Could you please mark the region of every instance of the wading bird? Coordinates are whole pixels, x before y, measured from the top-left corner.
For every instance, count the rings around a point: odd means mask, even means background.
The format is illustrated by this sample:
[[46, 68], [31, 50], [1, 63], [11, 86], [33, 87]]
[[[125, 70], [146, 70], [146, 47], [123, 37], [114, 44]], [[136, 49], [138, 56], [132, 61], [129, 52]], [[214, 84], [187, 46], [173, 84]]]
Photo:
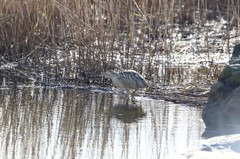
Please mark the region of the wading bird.
[[130, 90], [134, 90], [133, 91], [131, 94], [132, 99], [134, 94], [138, 89], [143, 88], [147, 88], [148, 86], [148, 85], [142, 76], [138, 73], [132, 70], [127, 70], [129, 71], [125, 71], [117, 73], [113, 71], [108, 71], [102, 74], [110, 78], [115, 85], [120, 88], [130, 93]]

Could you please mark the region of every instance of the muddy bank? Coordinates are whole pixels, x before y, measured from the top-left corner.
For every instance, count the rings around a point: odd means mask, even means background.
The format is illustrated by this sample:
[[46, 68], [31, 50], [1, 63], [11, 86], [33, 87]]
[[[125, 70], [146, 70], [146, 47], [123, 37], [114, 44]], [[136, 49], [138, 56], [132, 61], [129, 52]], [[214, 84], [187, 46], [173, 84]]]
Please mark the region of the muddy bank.
[[199, 107], [203, 107], [207, 102], [209, 90], [209, 88], [205, 88], [201, 87], [203, 88], [192, 88], [188, 89], [176, 90], [165, 92], [167, 91], [160, 93], [161, 92], [155, 93], [147, 93], [147, 95], [145, 95], [155, 99], [161, 99], [167, 101], [169, 101], [175, 103], [180, 103], [185, 104], [191, 107], [197, 106]]

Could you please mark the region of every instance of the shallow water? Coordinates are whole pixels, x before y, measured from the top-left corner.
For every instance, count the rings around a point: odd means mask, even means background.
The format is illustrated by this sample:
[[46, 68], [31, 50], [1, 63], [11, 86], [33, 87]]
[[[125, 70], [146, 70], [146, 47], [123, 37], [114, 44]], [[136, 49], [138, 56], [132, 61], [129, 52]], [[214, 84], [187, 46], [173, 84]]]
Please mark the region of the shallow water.
[[119, 95], [95, 91], [96, 92], [77, 89], [23, 87], [21, 88], [0, 88], [0, 138], [1, 142], [0, 151], [0, 158], [35, 158], [44, 159], [51, 158], [58, 159], [62, 158], [101, 159], [144, 159], [148, 158], [155, 159], [170, 159], [174, 158], [189, 147], [199, 147], [200, 143], [201, 135], [204, 130], [204, 125], [201, 119], [201, 109], [186, 106], [163, 101], [150, 99], [141, 97], [136, 97], [137, 102], [135, 104]]

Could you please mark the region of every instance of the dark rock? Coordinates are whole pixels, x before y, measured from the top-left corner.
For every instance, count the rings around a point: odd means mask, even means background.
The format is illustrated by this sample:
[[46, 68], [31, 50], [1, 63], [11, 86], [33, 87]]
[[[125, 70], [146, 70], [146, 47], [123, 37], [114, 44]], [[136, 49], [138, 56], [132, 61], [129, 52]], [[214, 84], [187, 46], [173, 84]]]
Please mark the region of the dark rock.
[[[207, 128], [206, 130], [214, 130], [218, 131], [219, 135], [235, 133], [240, 133], [240, 64], [233, 64], [226, 66], [221, 73], [221, 74], [217, 82], [212, 85], [209, 95], [207, 104], [205, 106], [202, 113], [202, 117], [204, 121]], [[238, 56], [240, 53], [240, 44], [239, 44], [234, 47], [234, 55], [232, 56]]]
[[234, 46], [234, 50], [232, 56], [232, 58], [239, 57], [240, 53], [240, 44], [238, 44]]
[[231, 64], [240, 64], [240, 44], [236, 44], [238, 45], [235, 45], [233, 53], [230, 61], [228, 62]]

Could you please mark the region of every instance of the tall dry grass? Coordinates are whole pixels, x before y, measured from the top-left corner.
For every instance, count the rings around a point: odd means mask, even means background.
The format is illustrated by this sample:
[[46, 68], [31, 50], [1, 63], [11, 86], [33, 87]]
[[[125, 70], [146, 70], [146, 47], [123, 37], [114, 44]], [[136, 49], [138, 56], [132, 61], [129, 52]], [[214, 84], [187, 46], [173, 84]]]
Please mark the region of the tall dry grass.
[[[209, 20], [216, 19], [217, 15], [223, 17], [228, 23], [228, 29], [226, 33], [233, 27], [239, 28], [239, 0], [201, 0], [197, 1], [193, 0], [186, 1], [180, 0], [147, 0], [143, 1], [139, 0], [37, 0], [2, 0], [0, 6], [0, 53], [1, 59], [0, 80], [4, 77], [9, 81], [19, 82], [19, 77], [21, 77], [20, 81], [28, 81], [32, 79], [43, 81], [57, 81], [65, 79], [71, 81], [79, 82], [82, 84], [95, 84], [100, 82], [98, 75], [107, 70], [133, 69], [140, 72], [155, 83], [164, 83], [169, 84], [176, 80], [172, 72], [178, 77], [180, 82], [185, 76], [186, 72], [179, 65], [175, 65], [170, 62], [163, 62], [162, 55], [170, 59], [178, 46], [173, 45], [175, 38], [173, 34], [175, 28], [179, 28], [183, 32], [185, 26], [193, 26], [191, 31], [196, 32]], [[176, 67], [175, 71], [171, 71], [172, 67]], [[228, 48], [232, 47], [228, 42]]]

